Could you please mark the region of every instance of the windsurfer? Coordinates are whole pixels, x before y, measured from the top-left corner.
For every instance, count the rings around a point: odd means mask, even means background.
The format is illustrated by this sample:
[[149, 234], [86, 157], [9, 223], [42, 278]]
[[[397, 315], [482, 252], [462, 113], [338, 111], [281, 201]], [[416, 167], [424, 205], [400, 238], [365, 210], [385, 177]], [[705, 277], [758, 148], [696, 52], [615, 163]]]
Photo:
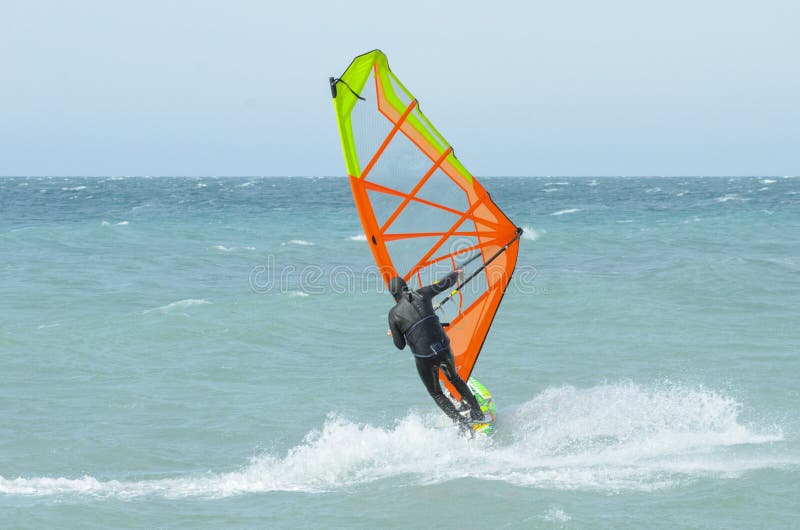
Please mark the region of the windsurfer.
[[[476, 399], [466, 384], [459, 376], [455, 368], [449, 339], [433, 308], [432, 301], [433, 297], [464, 281], [464, 273], [460, 270], [451, 273], [443, 279], [430, 285], [411, 291], [404, 280], [400, 276], [390, 279], [388, 287], [397, 304], [388, 312], [389, 332], [397, 348], [402, 350], [408, 344], [415, 358], [417, 370], [422, 381], [432, 398], [447, 416], [464, 428], [471, 422], [480, 422], [485, 418]], [[469, 408], [469, 419], [461, 415], [451, 401], [443, 394], [439, 381], [439, 369], [444, 372], [445, 376], [461, 395]]]

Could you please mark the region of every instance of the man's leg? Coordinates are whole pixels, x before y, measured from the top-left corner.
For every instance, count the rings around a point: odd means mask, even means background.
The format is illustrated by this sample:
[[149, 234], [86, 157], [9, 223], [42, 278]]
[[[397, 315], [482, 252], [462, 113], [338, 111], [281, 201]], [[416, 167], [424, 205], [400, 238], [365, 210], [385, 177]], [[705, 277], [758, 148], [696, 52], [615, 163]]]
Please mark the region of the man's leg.
[[417, 368], [420, 378], [431, 396], [436, 403], [445, 414], [455, 422], [459, 423], [463, 423], [464, 421], [453, 404], [443, 393], [440, 386], [438, 374], [439, 365], [435, 357], [427, 358], [422, 358], [416, 357], [415, 359]]
[[471, 391], [468, 386], [460, 377], [455, 369], [453, 356], [451, 350], [448, 348], [439, 353], [438, 357], [441, 362], [441, 367], [445, 374], [449, 382], [453, 385], [470, 407], [471, 411], [470, 415], [472, 420], [479, 420], [483, 419], [484, 415], [474, 395]]

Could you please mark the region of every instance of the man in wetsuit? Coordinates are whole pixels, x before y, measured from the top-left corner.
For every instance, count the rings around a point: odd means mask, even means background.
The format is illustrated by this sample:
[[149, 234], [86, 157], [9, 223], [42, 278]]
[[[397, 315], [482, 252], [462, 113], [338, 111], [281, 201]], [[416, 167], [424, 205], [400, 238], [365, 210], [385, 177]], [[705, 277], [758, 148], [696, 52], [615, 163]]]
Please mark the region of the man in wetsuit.
[[[402, 350], [408, 343], [415, 358], [418, 373], [428, 392], [440, 408], [455, 422], [462, 428], [466, 428], [470, 422], [479, 422], [485, 418], [476, 399], [466, 384], [459, 376], [455, 369], [453, 355], [449, 346], [449, 340], [432, 306], [433, 297], [451, 288], [458, 282], [463, 280], [463, 271], [454, 271], [440, 281], [410, 292], [406, 283], [401, 277], [395, 277], [389, 281], [389, 291], [395, 297], [396, 305], [389, 311], [389, 333], [392, 337], [396, 347]], [[463, 417], [449, 399], [443, 394], [439, 382], [439, 369], [443, 370], [448, 380], [459, 392], [470, 408], [470, 419]]]

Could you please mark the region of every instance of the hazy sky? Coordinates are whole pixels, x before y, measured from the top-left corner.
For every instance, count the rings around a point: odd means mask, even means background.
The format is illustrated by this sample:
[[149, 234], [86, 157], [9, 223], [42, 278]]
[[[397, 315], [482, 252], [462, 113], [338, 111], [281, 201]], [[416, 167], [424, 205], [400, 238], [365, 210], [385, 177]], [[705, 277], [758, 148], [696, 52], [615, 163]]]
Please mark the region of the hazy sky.
[[355, 55], [380, 47], [388, 56], [392, 68], [419, 100], [422, 109], [454, 147], [461, 161], [477, 175], [800, 175], [800, 1], [534, 1], [506, 2], [368, 1], [70, 1], [0, 0], [0, 175], [340, 175], [345, 173], [327, 79], [340, 74]]

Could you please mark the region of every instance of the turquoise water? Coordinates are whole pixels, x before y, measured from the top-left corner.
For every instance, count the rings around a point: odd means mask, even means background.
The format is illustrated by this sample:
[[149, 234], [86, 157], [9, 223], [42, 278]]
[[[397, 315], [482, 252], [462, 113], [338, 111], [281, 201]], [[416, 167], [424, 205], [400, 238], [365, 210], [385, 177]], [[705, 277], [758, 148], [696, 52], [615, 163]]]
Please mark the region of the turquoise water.
[[344, 178], [0, 178], [0, 512], [7, 527], [478, 527], [793, 527], [800, 518], [800, 325], [800, 178], [488, 178], [484, 185], [512, 219], [525, 228], [518, 269], [474, 373], [494, 394], [500, 414], [494, 439], [466, 441], [441, 424], [441, 416], [419, 382], [409, 353], [396, 351], [385, 335], [390, 298], [378, 286]]

